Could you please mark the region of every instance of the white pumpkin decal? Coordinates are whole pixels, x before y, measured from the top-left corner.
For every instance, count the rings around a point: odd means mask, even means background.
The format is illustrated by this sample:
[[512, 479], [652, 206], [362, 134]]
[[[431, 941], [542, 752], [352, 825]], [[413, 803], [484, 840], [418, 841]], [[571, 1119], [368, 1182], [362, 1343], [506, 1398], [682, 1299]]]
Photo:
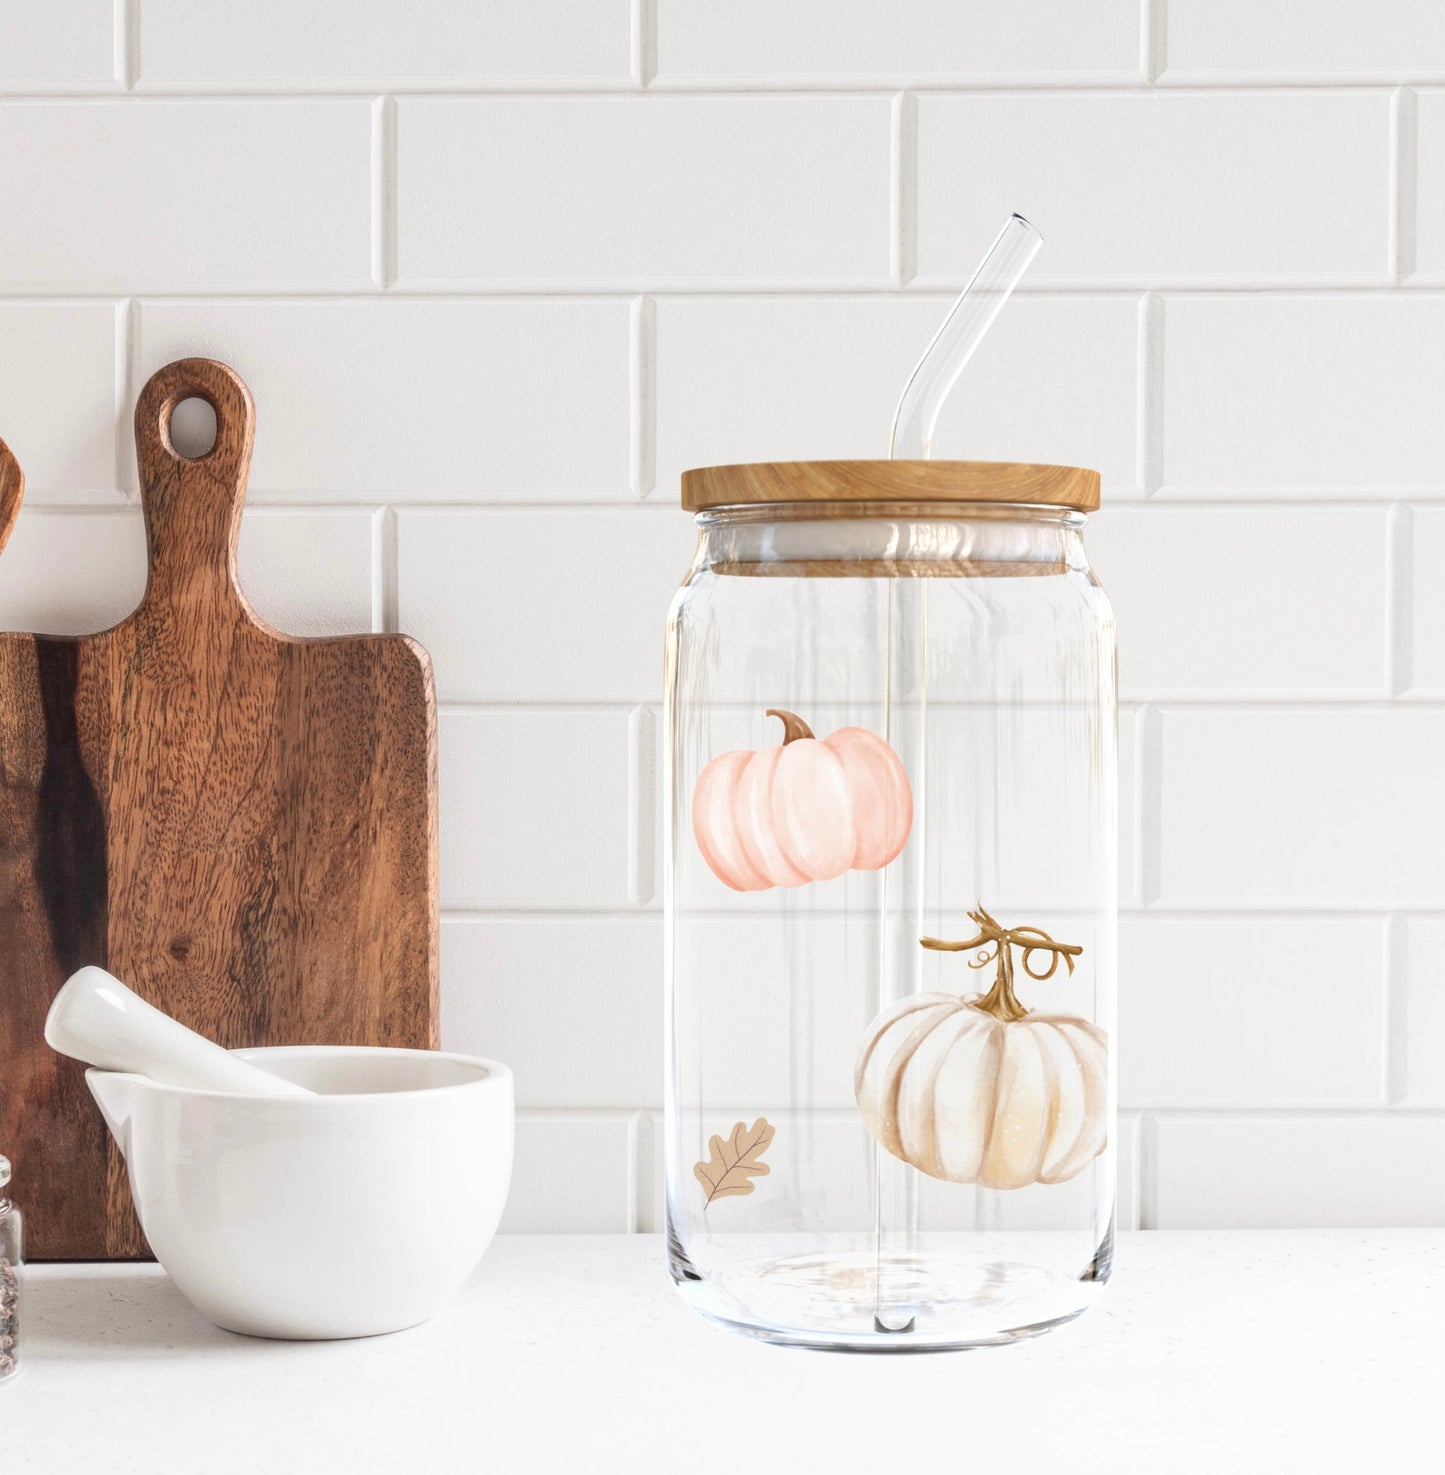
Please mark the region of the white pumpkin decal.
[[913, 804], [910, 784], [900, 758], [885, 739], [863, 728], [846, 727], [819, 741], [804, 720], [791, 712], [770, 708], [767, 714], [783, 720], [784, 743], [767, 749], [727, 751], [711, 760], [698, 778], [693, 797], [693, 829], [700, 851], [714, 874], [732, 890], [747, 891], [800, 886], [816, 880], [830, 880], [849, 869], [876, 870], [890, 863], [905, 846], [911, 827]]
[[[1022, 1007], [1013, 990], [1012, 946], [1022, 947], [1024, 972], [1040, 982], [1053, 976], [1062, 957], [1070, 973], [1081, 947], [1056, 943], [1038, 928], [1003, 929], [981, 906], [969, 915], [981, 931], [965, 943], [920, 938], [922, 947], [946, 951], [982, 950], [970, 968], [996, 963], [995, 984], [986, 995], [959, 996], [934, 992], [912, 994], [886, 1009], [869, 1026], [855, 1063], [855, 1096], [867, 1129], [884, 1149], [934, 1178], [998, 1189], [1059, 1183], [1075, 1176], [1103, 1150], [1107, 1143], [1108, 1047], [1105, 1032], [1081, 1017], [1034, 1013]], [[1037, 972], [1029, 965], [1032, 953], [1050, 952], [1049, 967]]]

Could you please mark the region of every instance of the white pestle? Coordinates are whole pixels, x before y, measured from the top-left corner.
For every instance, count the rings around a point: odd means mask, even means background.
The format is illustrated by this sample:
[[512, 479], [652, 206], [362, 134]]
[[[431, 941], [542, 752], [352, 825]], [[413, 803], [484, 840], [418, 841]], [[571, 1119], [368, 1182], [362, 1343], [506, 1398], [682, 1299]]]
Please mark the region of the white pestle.
[[48, 1013], [44, 1033], [47, 1044], [59, 1053], [103, 1069], [141, 1075], [161, 1084], [252, 1096], [299, 1097], [316, 1093], [245, 1061], [146, 1002], [114, 976], [98, 966], [86, 966], [72, 975], [57, 994]]

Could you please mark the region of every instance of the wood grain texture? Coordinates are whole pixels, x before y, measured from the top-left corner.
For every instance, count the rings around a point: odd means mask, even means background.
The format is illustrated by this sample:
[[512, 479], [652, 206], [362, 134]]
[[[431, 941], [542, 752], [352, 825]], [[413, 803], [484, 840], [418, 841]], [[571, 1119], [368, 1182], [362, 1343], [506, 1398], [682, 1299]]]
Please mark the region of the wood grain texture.
[[707, 566], [714, 574], [733, 577], [834, 578], [985, 578], [1058, 576], [1069, 572], [1070, 564], [1058, 559], [1032, 561], [944, 560], [940, 559], [774, 560], [758, 559], [753, 561], [735, 560], [720, 561]]
[[[83, 1084], [81, 1067], [52, 1054], [42, 1041], [42, 1021], [55, 990], [82, 963], [105, 965], [152, 1002], [227, 1046], [320, 1042], [423, 1047], [438, 1045], [436, 722], [430, 659], [421, 647], [400, 634], [300, 640], [271, 629], [250, 608], [236, 581], [236, 546], [255, 421], [247, 386], [224, 364], [193, 358], [163, 368], [144, 387], [135, 412], [136, 445], [149, 550], [149, 583], [138, 609], [109, 631], [76, 639], [0, 634], [0, 1134], [24, 1187], [28, 1243], [34, 1259], [129, 1258], [146, 1253], [119, 1161]], [[218, 439], [205, 456], [189, 461], [173, 451], [167, 430], [174, 405], [196, 395], [215, 407]]]
[[837, 510], [828, 514], [820, 506], [818, 516], [857, 516], [846, 504], [861, 502], [896, 503], [1001, 503], [1069, 508], [1083, 513], [1097, 510], [1100, 504], [1100, 475], [1095, 471], [1074, 467], [1019, 463], [913, 460], [750, 463], [694, 469], [682, 473], [682, 508], [695, 512], [719, 507], [806, 502], [837, 505]]
[[4, 441], [0, 439], [0, 552], [4, 549], [14, 525], [23, 496], [24, 481], [20, 466]]

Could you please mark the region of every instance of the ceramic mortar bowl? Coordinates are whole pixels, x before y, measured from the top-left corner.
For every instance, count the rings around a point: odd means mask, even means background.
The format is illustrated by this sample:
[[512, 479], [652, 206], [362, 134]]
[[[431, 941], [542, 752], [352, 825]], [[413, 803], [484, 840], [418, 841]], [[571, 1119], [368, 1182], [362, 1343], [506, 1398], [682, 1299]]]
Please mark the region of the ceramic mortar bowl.
[[154, 1254], [184, 1295], [210, 1320], [235, 1332], [275, 1338], [328, 1340], [396, 1331], [425, 1320], [467, 1280], [493, 1238], [508, 1193], [513, 1153], [513, 1081], [507, 1067], [483, 1059], [431, 1051], [354, 1047], [298, 1046], [237, 1051], [238, 1055], [319, 1093], [313, 1097], [246, 1096], [160, 1085], [138, 1075], [90, 1069], [85, 1077], [126, 1159], [135, 1208]]

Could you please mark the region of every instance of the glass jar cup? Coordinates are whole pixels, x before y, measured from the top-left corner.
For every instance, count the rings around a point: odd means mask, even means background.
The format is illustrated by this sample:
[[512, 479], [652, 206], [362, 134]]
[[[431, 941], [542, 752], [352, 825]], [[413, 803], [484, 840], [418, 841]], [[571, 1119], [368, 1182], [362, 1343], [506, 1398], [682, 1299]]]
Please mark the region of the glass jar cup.
[[666, 652], [666, 1207], [669, 1268], [684, 1297], [704, 1315], [751, 1335], [801, 1345], [868, 1350], [932, 1350], [1011, 1340], [1071, 1320], [1098, 1296], [1112, 1265], [1115, 1178], [1114, 1020], [1117, 890], [1116, 682], [1114, 617], [1083, 551], [1084, 514], [1098, 507], [1098, 473], [1068, 467], [907, 461], [768, 464], [687, 472], [682, 499], [699, 524], [698, 554], [669, 612]]

